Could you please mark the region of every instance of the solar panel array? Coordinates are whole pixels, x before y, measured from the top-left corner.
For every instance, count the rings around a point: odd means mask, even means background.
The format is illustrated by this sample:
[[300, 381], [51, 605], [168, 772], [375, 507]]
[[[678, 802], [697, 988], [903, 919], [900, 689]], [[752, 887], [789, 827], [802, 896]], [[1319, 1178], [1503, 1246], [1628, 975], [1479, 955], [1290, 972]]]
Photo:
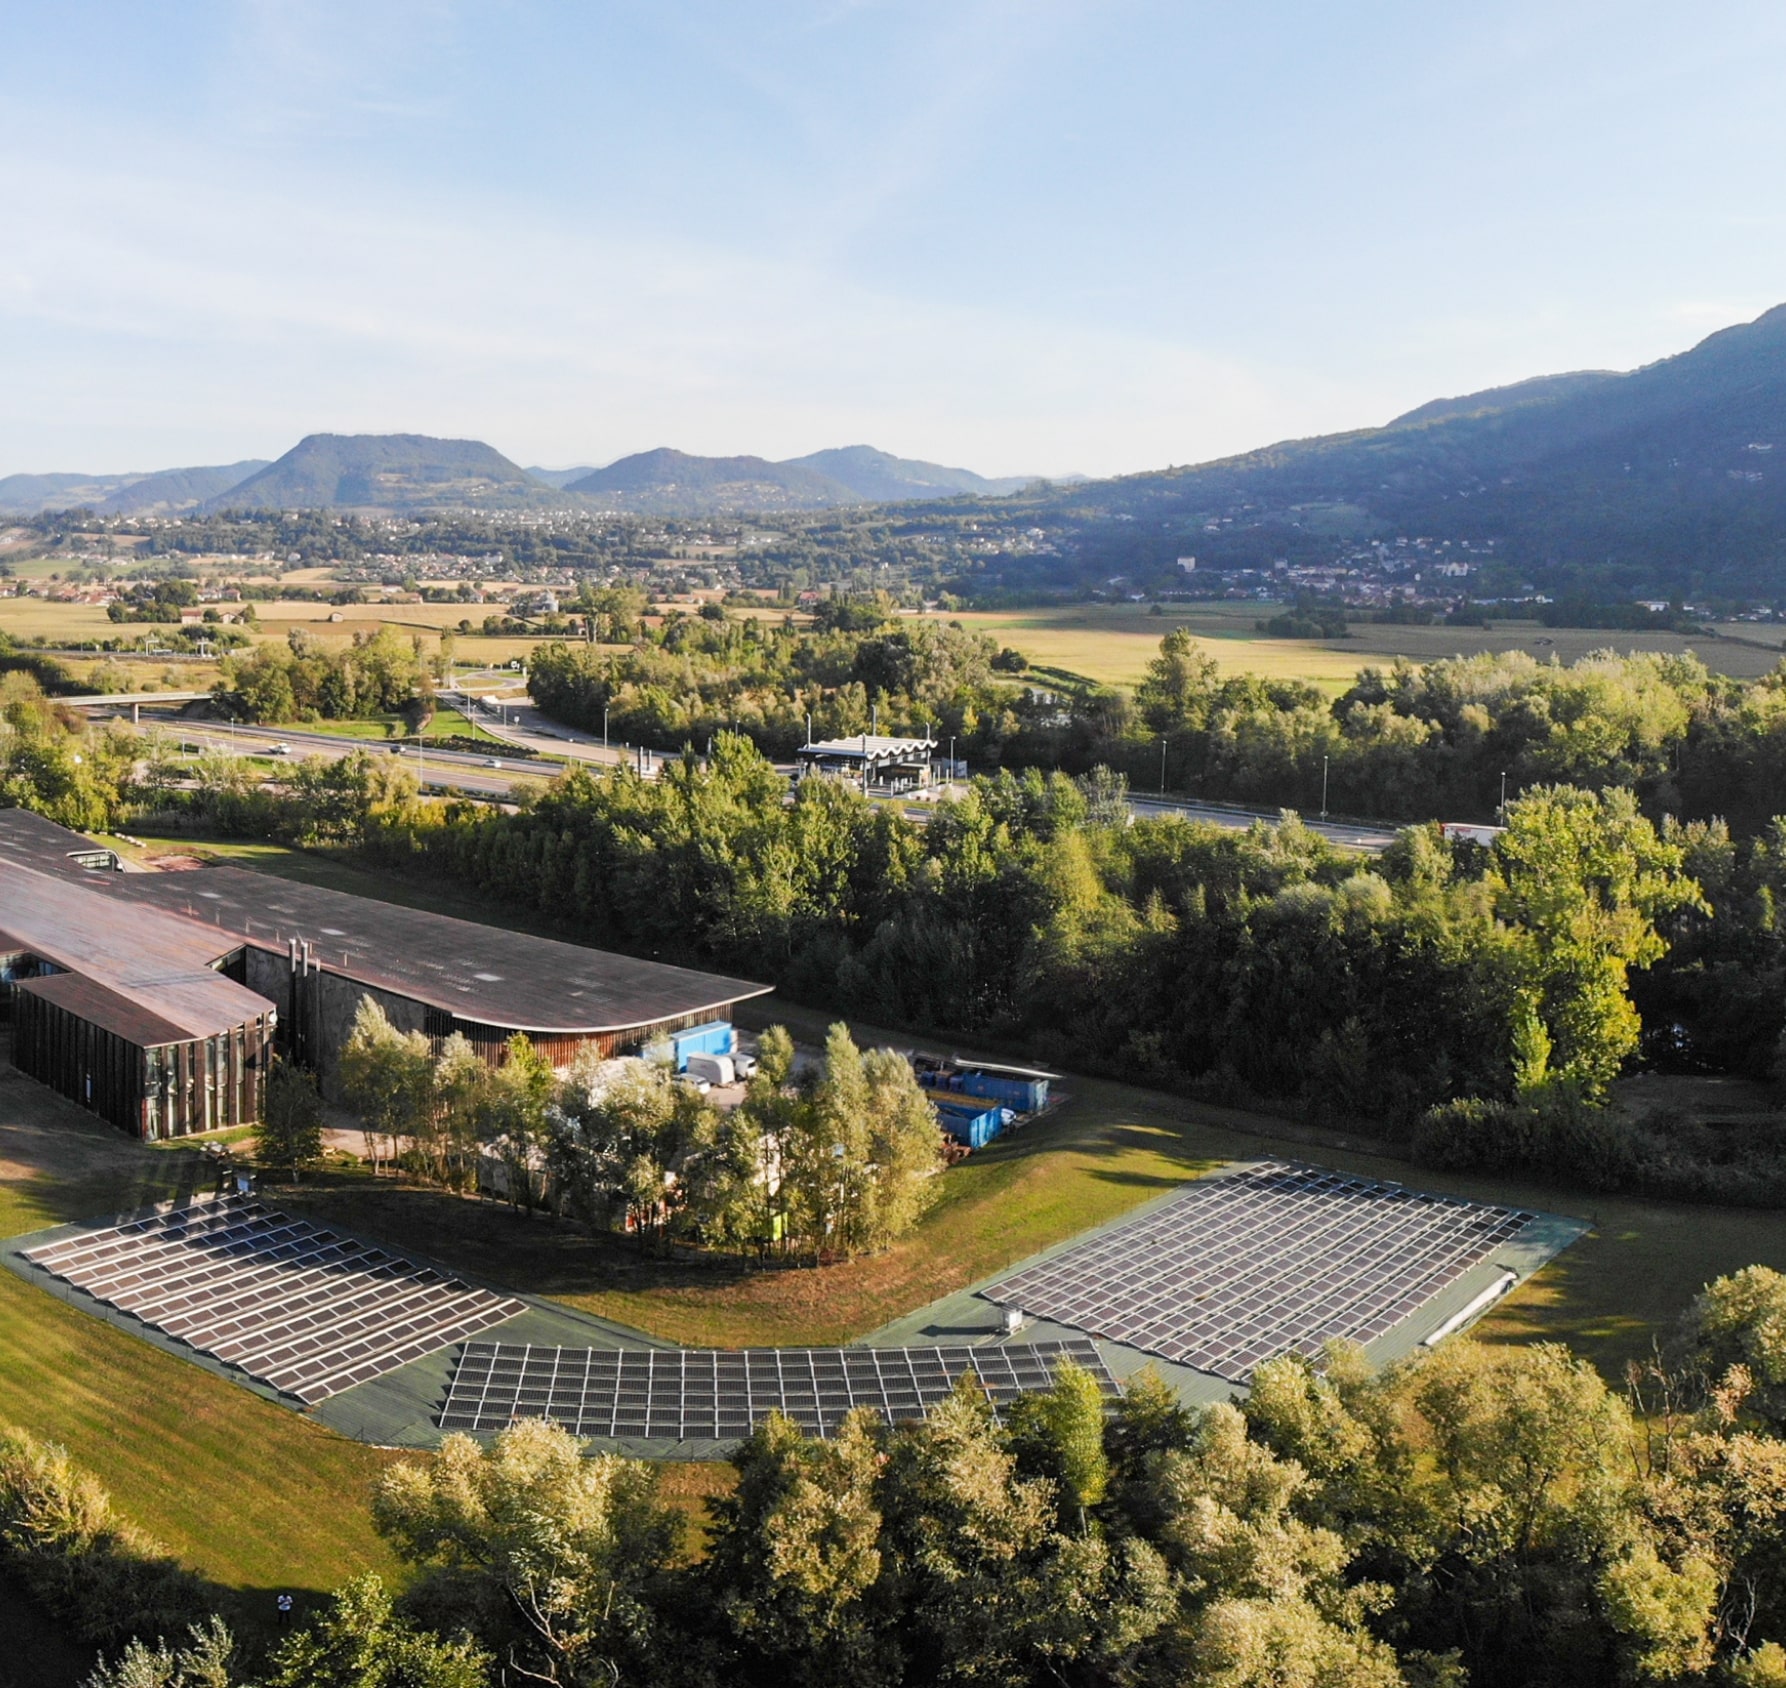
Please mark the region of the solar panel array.
[[1535, 1216], [1292, 1163], [1266, 1162], [1227, 1176], [1194, 1183], [1151, 1212], [988, 1287], [987, 1298], [1242, 1384], [1265, 1361], [1289, 1352], [1315, 1357], [1329, 1338], [1369, 1341], [1383, 1334], [1523, 1229]]
[[626, 1351], [472, 1342], [465, 1345], [438, 1422], [442, 1430], [494, 1431], [526, 1418], [547, 1418], [584, 1437], [679, 1440], [739, 1440], [773, 1410], [785, 1413], [810, 1434], [831, 1437], [852, 1408], [871, 1407], [891, 1422], [921, 1418], [950, 1392], [964, 1372], [972, 1369], [995, 1406], [1051, 1386], [1059, 1362], [1069, 1359], [1092, 1373], [1108, 1396], [1119, 1391], [1092, 1341], [1073, 1341], [976, 1347], [830, 1348]]
[[252, 1198], [231, 1197], [175, 1209], [31, 1250], [25, 1257], [58, 1278], [309, 1405], [524, 1312], [525, 1303], [475, 1288], [404, 1258], [265, 1207]]

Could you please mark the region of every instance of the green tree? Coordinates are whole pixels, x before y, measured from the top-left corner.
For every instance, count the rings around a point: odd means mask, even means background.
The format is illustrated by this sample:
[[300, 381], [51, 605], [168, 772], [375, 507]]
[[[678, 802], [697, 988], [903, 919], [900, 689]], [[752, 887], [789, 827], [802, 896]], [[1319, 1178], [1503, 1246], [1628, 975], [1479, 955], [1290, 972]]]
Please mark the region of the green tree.
[[1496, 839], [1496, 909], [1517, 933], [1524, 984], [1515, 1030], [1517, 1056], [1525, 1088], [1536, 1089], [1551, 1080], [1599, 1097], [1638, 1044], [1642, 1024], [1628, 992], [1630, 969], [1649, 966], [1667, 952], [1656, 921], [1674, 910], [1705, 907], [1699, 888], [1683, 871], [1683, 849], [1660, 839], [1628, 790], [1589, 791], [1553, 786], [1528, 793], [1510, 807], [1505, 831]]
[[366, 1573], [333, 1594], [326, 1612], [278, 1645], [255, 1688], [487, 1688], [494, 1659], [466, 1636], [448, 1640], [403, 1620], [395, 1612], [391, 1596], [377, 1576]]
[[1095, 1377], [1084, 1368], [1065, 1360], [1057, 1369], [1051, 1390], [1023, 1397], [1007, 1413], [1010, 1440], [1021, 1470], [1052, 1477], [1083, 1530], [1089, 1510], [1103, 1501], [1110, 1481], [1110, 1463], [1105, 1446], [1106, 1399]]
[[1176, 628], [1161, 640], [1159, 655], [1150, 661], [1136, 692], [1136, 703], [1148, 728], [1156, 735], [1169, 734], [1187, 726], [1202, 726], [1216, 692], [1219, 672], [1216, 662], [1199, 648], [1188, 630]]
[[344, 1097], [364, 1123], [368, 1157], [376, 1168], [388, 1149], [393, 1154], [397, 1140], [425, 1133], [434, 1110], [432, 1091], [433, 1057], [428, 1039], [420, 1032], [398, 1033], [374, 998], [368, 995], [361, 997], [352, 1032], [342, 1048], [339, 1071]]
[[108, 1664], [103, 1658], [83, 1681], [82, 1688], [235, 1688], [241, 1680], [231, 1671], [236, 1645], [223, 1619], [213, 1616], [207, 1624], [190, 1626], [185, 1646], [170, 1647], [164, 1639], [151, 1646], [137, 1639], [128, 1643], [115, 1664]]
[[303, 1172], [320, 1165], [323, 1157], [323, 1116], [321, 1100], [314, 1076], [275, 1056], [266, 1072], [262, 1123], [258, 1135], [258, 1154], [270, 1166], [286, 1170], [295, 1181], [300, 1179]]
[[908, 1232], [917, 1221], [934, 1178], [942, 1169], [942, 1134], [935, 1108], [919, 1084], [909, 1061], [894, 1049], [876, 1049], [861, 1057], [868, 1127], [867, 1153], [873, 1178], [872, 1201], [865, 1239], [868, 1248], [884, 1248]]
[[1750, 1388], [1745, 1404], [1774, 1435], [1786, 1435], [1786, 1275], [1767, 1266], [1753, 1265], [1713, 1281], [1698, 1297], [1683, 1323], [1690, 1354], [1709, 1382], [1718, 1382], [1735, 1366], [1744, 1369]]
[[869, 1413], [857, 1412], [829, 1442], [806, 1438], [792, 1421], [777, 1413], [763, 1420], [733, 1458], [739, 1481], [733, 1494], [713, 1504], [714, 1524], [703, 1578], [735, 1643], [770, 1666], [767, 1675], [800, 1688], [868, 1688], [899, 1681], [897, 1651], [888, 1632], [889, 1609], [875, 1597], [883, 1563], [879, 1544], [883, 1522], [875, 1494], [882, 1460]]
[[429, 1464], [401, 1463], [384, 1475], [374, 1496], [373, 1521], [403, 1559], [424, 1569], [441, 1604], [481, 1615], [486, 1640], [522, 1671], [531, 1670], [566, 1688], [606, 1688], [649, 1659], [658, 1627], [652, 1588], [674, 1557], [678, 1535], [677, 1517], [656, 1498], [656, 1474], [649, 1466], [608, 1456], [587, 1457], [581, 1444], [562, 1429], [539, 1420], [524, 1420], [499, 1434], [487, 1452], [466, 1435], [448, 1435]]

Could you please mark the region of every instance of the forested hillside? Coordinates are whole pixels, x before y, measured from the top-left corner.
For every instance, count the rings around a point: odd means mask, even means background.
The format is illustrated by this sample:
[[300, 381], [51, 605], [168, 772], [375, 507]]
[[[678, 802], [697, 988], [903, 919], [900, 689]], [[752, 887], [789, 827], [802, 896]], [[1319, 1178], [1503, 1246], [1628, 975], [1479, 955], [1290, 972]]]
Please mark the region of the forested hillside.
[[1546, 591], [1594, 592], [1609, 597], [1711, 593], [1776, 597], [1786, 583], [1786, 318], [1784, 305], [1750, 323], [1717, 333], [1690, 350], [1629, 373], [1559, 376], [1420, 407], [1383, 427], [1281, 444], [1220, 461], [1019, 496], [1001, 519], [1061, 524], [1066, 540], [1060, 562], [1009, 572], [1008, 585], [1030, 578], [1089, 585], [1118, 570], [1139, 579], [1172, 580], [1177, 556], [1196, 555], [1201, 569], [1331, 560], [1348, 546], [1398, 534], [1494, 545], [1510, 583], [1521, 578]]

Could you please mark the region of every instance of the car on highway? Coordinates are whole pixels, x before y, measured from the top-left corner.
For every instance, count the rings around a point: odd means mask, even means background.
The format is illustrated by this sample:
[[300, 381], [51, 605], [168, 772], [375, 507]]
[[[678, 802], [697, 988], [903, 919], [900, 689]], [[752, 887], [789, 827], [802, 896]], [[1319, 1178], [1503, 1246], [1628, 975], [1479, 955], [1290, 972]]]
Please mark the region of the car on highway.
[[487, 768], [496, 769], [502, 768], [504, 764], [501, 759], [491, 757], [486, 759], [484, 764]]
[[275, 756], [288, 756], [292, 754], [292, 749], [289, 743], [279, 742], [269, 746], [266, 753]]

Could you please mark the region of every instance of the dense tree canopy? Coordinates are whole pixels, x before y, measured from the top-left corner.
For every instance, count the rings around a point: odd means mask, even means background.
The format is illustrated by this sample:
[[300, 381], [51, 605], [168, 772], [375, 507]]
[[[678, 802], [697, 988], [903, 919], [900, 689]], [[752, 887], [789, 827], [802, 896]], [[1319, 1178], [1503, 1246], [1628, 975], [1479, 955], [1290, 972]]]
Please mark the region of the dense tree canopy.
[[533, 1681], [573, 1688], [892, 1688], [943, 1683], [1058, 1688], [1779, 1688], [1786, 1676], [1786, 1445], [1756, 1411], [1746, 1364], [1716, 1370], [1718, 1345], [1739, 1325], [1741, 1353], [1774, 1344], [1776, 1285], [1748, 1272], [1712, 1284], [1689, 1320], [1681, 1370], [1653, 1363], [1621, 1394], [1561, 1346], [1483, 1346], [1461, 1338], [1377, 1372], [1355, 1347], [1266, 1363], [1245, 1400], [1190, 1409], [1151, 1371], [1108, 1402], [1091, 1376], [1066, 1363], [1051, 1390], [995, 1413], [971, 1373], [927, 1418], [890, 1425], [861, 1409], [826, 1442], [771, 1414], [733, 1454], [737, 1485], [713, 1501], [703, 1550], [691, 1556], [654, 1466], [588, 1451], [560, 1427], [522, 1420], [483, 1447], [461, 1434], [385, 1473], [372, 1502], [375, 1525], [419, 1575], [400, 1603], [364, 1577], [253, 1667], [218, 1624], [196, 1626], [186, 1647], [138, 1645], [89, 1688], [312, 1688], [465, 1688]]

